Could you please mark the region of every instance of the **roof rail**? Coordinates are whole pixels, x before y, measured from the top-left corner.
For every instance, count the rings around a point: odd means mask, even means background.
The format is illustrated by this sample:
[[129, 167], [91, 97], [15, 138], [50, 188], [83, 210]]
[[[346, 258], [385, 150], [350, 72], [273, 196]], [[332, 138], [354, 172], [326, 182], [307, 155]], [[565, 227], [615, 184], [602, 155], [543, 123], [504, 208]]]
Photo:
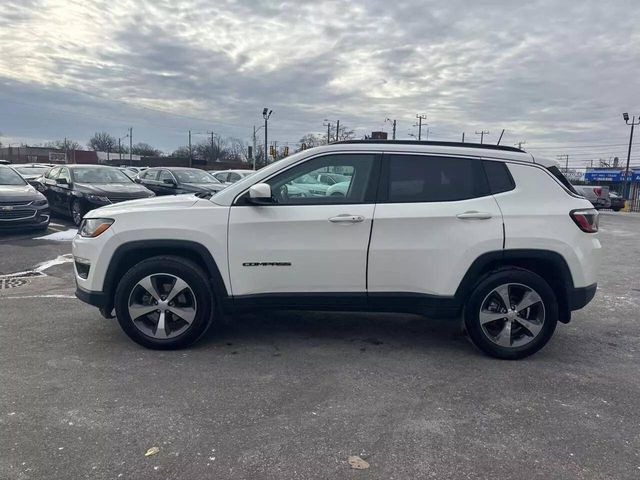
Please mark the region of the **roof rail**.
[[348, 140], [333, 142], [330, 144], [382, 144], [391, 145], [395, 144], [404, 145], [439, 146], [453, 147], [476, 148], [507, 151], [514, 152], [526, 153], [525, 151], [515, 147], [500, 145], [484, 144], [465, 142], [430, 141], [402, 140], [384, 140], [369, 139], [365, 140]]

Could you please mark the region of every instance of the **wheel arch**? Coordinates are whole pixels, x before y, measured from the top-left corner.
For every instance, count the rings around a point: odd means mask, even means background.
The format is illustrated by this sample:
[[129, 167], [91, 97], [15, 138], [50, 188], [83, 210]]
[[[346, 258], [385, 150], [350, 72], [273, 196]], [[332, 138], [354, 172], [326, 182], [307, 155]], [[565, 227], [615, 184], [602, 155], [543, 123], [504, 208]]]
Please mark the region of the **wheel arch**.
[[463, 278], [454, 296], [461, 304], [465, 303], [471, 292], [478, 283], [489, 274], [497, 270], [507, 267], [523, 268], [539, 275], [550, 285], [557, 297], [559, 310], [559, 322], [568, 323], [571, 317], [571, 308], [569, 298], [574, 285], [572, 276], [567, 263], [562, 255], [554, 251], [535, 249], [510, 249], [506, 250], [489, 252], [482, 255], [475, 260]]
[[192, 261], [203, 268], [209, 277], [214, 294], [219, 301], [218, 306], [229, 295], [217, 264], [210, 252], [205, 246], [197, 242], [188, 240], [162, 239], [131, 241], [118, 246], [112, 257], [104, 279], [103, 291], [110, 304], [104, 309], [110, 312], [113, 307], [115, 291], [117, 286], [117, 280], [134, 265], [145, 259], [163, 255], [168, 255], [185, 258]]

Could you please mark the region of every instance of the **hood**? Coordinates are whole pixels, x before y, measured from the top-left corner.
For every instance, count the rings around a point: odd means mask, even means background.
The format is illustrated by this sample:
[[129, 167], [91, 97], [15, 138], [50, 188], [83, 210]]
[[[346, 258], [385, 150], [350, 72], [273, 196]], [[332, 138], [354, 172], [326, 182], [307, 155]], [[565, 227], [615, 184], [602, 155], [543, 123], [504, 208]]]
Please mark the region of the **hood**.
[[74, 185], [74, 189], [80, 192], [104, 196], [123, 194], [135, 194], [150, 193], [148, 189], [141, 185], [135, 183], [125, 184], [96, 184], [78, 183], [77, 181]]
[[32, 186], [27, 184], [28, 185], [0, 185], [0, 202], [16, 201], [25, 200], [25, 201], [34, 200], [43, 196], [38, 192]]
[[183, 195], [171, 195], [132, 200], [102, 207], [90, 211], [85, 217], [90, 218], [108, 217], [117, 214], [143, 210], [146, 211], [157, 209], [177, 209], [188, 208], [195, 204], [200, 199], [193, 194], [185, 194]]

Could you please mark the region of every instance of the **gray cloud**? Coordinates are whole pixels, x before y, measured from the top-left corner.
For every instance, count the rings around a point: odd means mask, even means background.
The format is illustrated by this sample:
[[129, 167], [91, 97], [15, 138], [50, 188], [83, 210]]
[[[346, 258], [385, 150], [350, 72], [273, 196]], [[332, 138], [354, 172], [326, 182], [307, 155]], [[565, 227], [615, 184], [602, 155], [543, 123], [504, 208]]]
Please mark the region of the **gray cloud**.
[[[237, 0], [164, 0], [160, 1], [104, 0], [78, 3], [59, 0], [11, 1], [0, 13], [0, 108], [19, 113], [0, 121], [0, 131], [14, 137], [44, 138], [65, 135], [83, 140], [101, 125], [120, 131], [131, 125], [147, 141], [169, 151], [184, 141], [185, 130], [213, 128], [223, 134], [246, 137], [254, 124], [260, 124], [263, 105], [274, 108], [271, 133], [279, 141], [294, 141], [309, 131], [321, 131], [323, 118], [339, 119], [364, 133], [382, 126], [385, 117], [398, 118], [400, 136], [407, 136], [417, 112], [426, 112], [435, 139], [457, 139], [464, 130], [470, 139], [476, 129], [490, 129], [490, 141], [505, 127], [507, 144], [526, 139], [529, 147], [563, 154], [563, 144], [624, 143], [627, 134], [619, 113], [639, 107], [637, 92], [640, 11], [634, 2], [562, 2], [542, 0], [518, 4], [504, 0], [473, 2], [458, 0], [443, 2], [416, 0], [391, 3], [380, 0], [361, 2], [312, 1], [284, 2]], [[594, 151], [601, 155], [623, 154], [623, 147]], [[55, 126], [42, 119], [52, 115], [60, 119]]]

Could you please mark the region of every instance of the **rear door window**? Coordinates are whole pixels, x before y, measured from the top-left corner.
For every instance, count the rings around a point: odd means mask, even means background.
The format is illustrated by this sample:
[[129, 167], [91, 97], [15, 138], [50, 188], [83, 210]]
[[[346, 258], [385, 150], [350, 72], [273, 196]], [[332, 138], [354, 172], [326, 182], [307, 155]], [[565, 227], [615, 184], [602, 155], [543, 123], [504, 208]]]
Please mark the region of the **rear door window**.
[[386, 202], [393, 203], [435, 202], [463, 200], [488, 195], [489, 189], [486, 177], [480, 160], [460, 158], [422, 155], [402, 155], [390, 154], [388, 158], [388, 164]]

